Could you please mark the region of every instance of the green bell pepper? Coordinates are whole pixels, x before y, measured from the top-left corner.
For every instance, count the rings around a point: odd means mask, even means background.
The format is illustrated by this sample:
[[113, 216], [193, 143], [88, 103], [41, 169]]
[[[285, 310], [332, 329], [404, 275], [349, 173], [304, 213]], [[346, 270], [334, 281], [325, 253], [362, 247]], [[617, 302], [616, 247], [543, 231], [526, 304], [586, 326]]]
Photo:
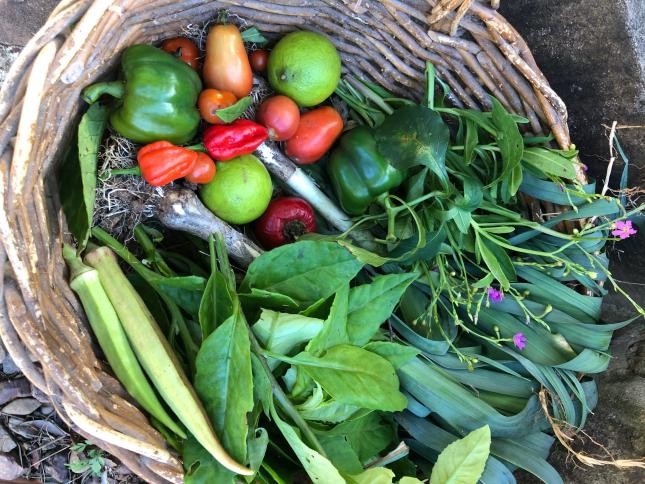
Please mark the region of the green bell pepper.
[[111, 125], [118, 133], [138, 143], [148, 143], [163, 140], [176, 144], [186, 143], [192, 139], [196, 133], [201, 116], [195, 104], [203, 86], [198, 75], [193, 69], [176, 57], [157, 48], [147, 45], [135, 45], [126, 49], [121, 60], [122, 80], [94, 84], [83, 91], [83, 98], [91, 104], [97, 101], [102, 94], [108, 94], [118, 99], [110, 118]]
[[360, 126], [351, 130], [341, 138], [339, 144], [332, 153], [327, 168], [334, 189], [344, 211], [350, 215], [359, 215], [365, 212], [371, 203], [375, 201], [382, 195], [399, 186], [404, 181], [404, 173], [394, 167], [379, 153], [372, 131], [368, 127]]

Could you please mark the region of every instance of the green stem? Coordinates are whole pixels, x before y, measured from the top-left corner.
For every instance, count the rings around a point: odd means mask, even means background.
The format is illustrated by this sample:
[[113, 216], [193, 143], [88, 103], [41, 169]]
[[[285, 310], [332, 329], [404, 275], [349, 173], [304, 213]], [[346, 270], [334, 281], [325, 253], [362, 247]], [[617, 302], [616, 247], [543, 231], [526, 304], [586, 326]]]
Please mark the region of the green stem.
[[103, 82], [94, 84], [86, 88], [82, 93], [82, 98], [89, 104], [94, 104], [104, 93], [118, 99], [122, 99], [125, 93], [125, 83], [122, 81], [113, 81], [111, 82]]
[[203, 143], [198, 143], [200, 144], [197, 144], [185, 147], [187, 149], [200, 152], [206, 153], [208, 152]]
[[347, 82], [353, 87], [357, 90], [368, 99], [375, 103], [382, 111], [389, 115], [391, 115], [394, 111], [381, 97], [363, 84], [358, 80], [351, 76], [347, 76]]
[[134, 167], [119, 169], [109, 169], [105, 172], [101, 178], [103, 182], [113, 176], [120, 175], [128, 175], [141, 176], [141, 171], [139, 166], [134, 166]]

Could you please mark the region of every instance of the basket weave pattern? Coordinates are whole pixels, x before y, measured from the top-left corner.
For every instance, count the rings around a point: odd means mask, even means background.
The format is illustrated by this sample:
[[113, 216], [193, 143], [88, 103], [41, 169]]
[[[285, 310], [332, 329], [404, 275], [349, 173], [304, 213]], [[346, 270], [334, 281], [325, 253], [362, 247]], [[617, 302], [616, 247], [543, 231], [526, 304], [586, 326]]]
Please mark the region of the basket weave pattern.
[[[80, 91], [116, 66], [123, 49], [132, 44], [155, 42], [180, 31], [183, 26], [211, 20], [222, 8], [267, 33], [282, 33], [304, 28], [328, 34], [341, 52], [344, 71], [374, 81], [394, 92], [405, 96], [423, 92], [423, 72], [427, 59], [435, 64], [439, 77], [451, 87], [453, 105], [485, 110], [491, 107], [489, 93], [497, 97], [507, 109], [528, 118], [534, 135], [552, 131], [560, 148], [570, 147], [566, 108], [538, 68], [526, 43], [495, 9], [500, 1], [484, 2], [473, 0], [288, 0], [265, 1], [245, 0], [215, 1], [195, 0], [62, 0], [43, 28], [33, 37], [11, 69], [0, 94], [0, 268], [0, 336], [13, 359], [33, 384], [49, 395], [58, 413], [73, 429], [122, 460], [134, 473], [151, 482], [183, 482], [181, 465], [143, 415], [128, 399], [124, 390], [97, 359], [82, 309], [67, 283], [67, 274], [61, 253], [62, 241], [69, 238], [56, 194], [55, 168], [67, 147], [82, 108]], [[556, 207], [527, 200], [534, 215], [558, 211]]]

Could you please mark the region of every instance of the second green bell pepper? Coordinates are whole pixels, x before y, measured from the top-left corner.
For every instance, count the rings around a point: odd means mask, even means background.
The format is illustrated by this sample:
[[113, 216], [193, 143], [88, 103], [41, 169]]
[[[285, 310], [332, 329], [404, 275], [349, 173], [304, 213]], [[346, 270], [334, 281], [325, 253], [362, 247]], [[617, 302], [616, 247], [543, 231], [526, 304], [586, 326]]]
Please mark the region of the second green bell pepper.
[[394, 167], [379, 152], [372, 132], [368, 127], [358, 126], [342, 136], [338, 145], [332, 153], [327, 168], [333, 186], [343, 210], [350, 215], [356, 216], [364, 213], [372, 202], [376, 201], [380, 196], [399, 186], [404, 181], [404, 173]]
[[122, 80], [94, 84], [83, 91], [83, 98], [90, 104], [96, 101], [103, 94], [108, 94], [118, 99], [110, 118], [111, 125], [118, 133], [138, 143], [148, 143], [163, 140], [176, 144], [181, 144], [190, 141], [196, 133], [201, 118], [195, 104], [203, 86], [198, 75], [193, 69], [176, 57], [155, 47], [141, 44], [132, 46], [126, 49], [121, 60]]

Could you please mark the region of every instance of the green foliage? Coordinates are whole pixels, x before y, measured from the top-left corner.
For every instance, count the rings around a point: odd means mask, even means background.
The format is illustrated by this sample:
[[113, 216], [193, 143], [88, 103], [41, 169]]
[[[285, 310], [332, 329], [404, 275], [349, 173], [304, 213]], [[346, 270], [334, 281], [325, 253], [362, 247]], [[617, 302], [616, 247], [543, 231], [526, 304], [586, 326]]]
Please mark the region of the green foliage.
[[476, 484], [480, 479], [490, 452], [491, 434], [487, 425], [471, 432], [463, 438], [450, 444], [441, 452], [433, 469], [430, 480], [430, 484]]

